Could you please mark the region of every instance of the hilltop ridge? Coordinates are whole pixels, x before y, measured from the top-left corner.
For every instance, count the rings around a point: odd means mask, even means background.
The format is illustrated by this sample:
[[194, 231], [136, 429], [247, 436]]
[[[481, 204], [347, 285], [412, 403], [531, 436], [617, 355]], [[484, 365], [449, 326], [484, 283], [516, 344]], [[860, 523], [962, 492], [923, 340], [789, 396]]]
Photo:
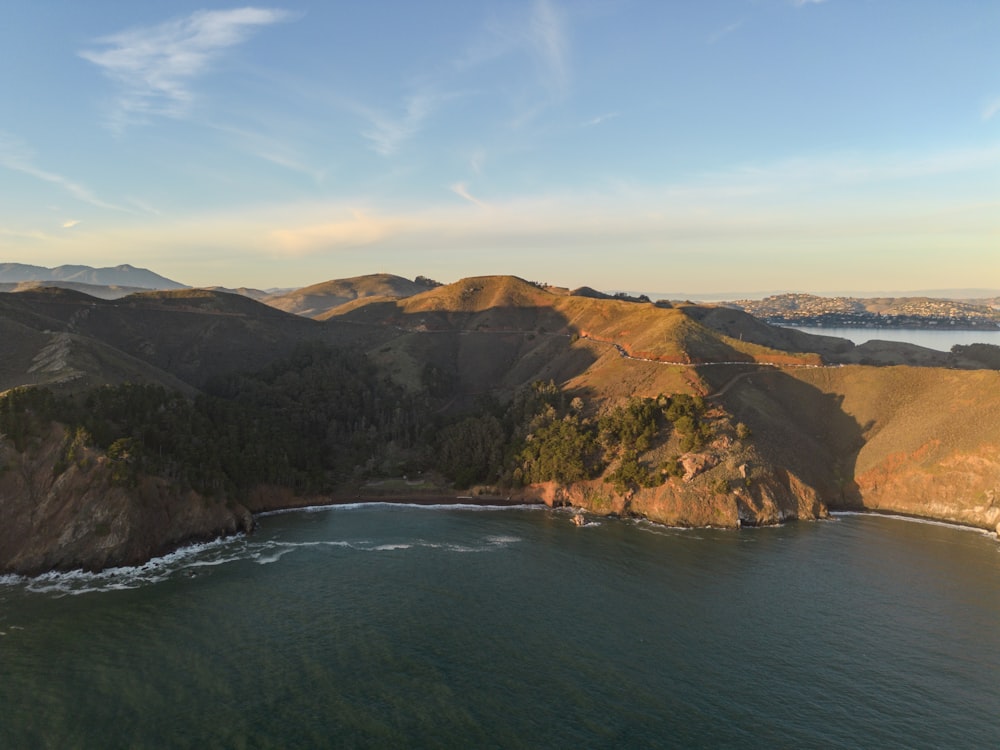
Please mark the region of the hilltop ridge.
[[425, 280], [421, 283], [421, 277], [413, 281], [395, 275], [382, 273], [327, 281], [283, 293], [261, 297], [262, 301], [278, 309], [303, 316], [316, 318], [333, 309], [356, 299], [370, 297], [382, 297], [393, 298], [410, 296], [431, 288], [431, 283]]

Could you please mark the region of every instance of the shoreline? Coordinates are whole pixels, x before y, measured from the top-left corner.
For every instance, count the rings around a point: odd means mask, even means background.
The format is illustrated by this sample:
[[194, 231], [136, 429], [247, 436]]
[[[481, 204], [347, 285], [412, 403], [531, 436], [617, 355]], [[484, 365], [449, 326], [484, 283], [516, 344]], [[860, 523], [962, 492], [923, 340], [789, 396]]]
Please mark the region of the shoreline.
[[338, 496], [305, 498], [306, 502], [299, 504], [281, 504], [258, 511], [251, 511], [254, 518], [263, 516], [302, 510], [313, 510], [331, 507], [378, 504], [420, 506], [440, 506], [513, 507], [546, 505], [541, 499], [515, 498], [511, 496], [481, 495], [424, 494], [416, 493], [387, 493], [383, 495], [357, 493], [352, 496]]
[[[437, 509], [528, 510], [552, 508], [540, 500], [514, 499], [505, 497], [437, 495], [420, 497], [395, 495], [383, 497], [335, 498], [327, 502], [277, 508], [253, 513], [254, 518], [299, 512], [310, 513], [339, 508], [352, 509], [367, 505], [380, 505]], [[30, 581], [42, 582], [68, 578], [105, 579], [133, 572], [152, 571], [200, 549], [221, 545], [240, 537], [249, 538], [254, 532], [242, 532], [220, 535], [210, 539], [193, 539], [136, 565], [111, 567], [96, 571], [79, 568], [68, 570], [55, 569], [35, 574], [0, 573], [0, 586], [20, 585]], [[873, 516], [908, 522], [932, 525], [977, 533], [996, 540], [1000, 535], [988, 529], [942, 520], [881, 510], [831, 510], [827, 519], [817, 518], [813, 521], [836, 520], [842, 516]], [[672, 530], [691, 531], [699, 529], [719, 529], [711, 526], [699, 527], [666, 525], [644, 518], [636, 518], [632, 520]], [[724, 530], [738, 531], [786, 526], [788, 522], [766, 526], [747, 526]], [[597, 518], [617, 518], [621, 517], [596, 515]]]
[[402, 495], [381, 497], [338, 498], [332, 501], [282, 507], [252, 513], [254, 519], [276, 515], [298, 512], [319, 512], [338, 508], [349, 509], [378, 505], [435, 509], [493, 509], [497, 510], [510, 509], [537, 509], [550, 507], [540, 500], [518, 499], [503, 497], [443, 496], [426, 496], [417, 498]]
[[829, 513], [830, 517], [845, 516], [873, 516], [889, 518], [897, 520], [933, 525], [975, 532], [1000, 540], [1000, 531], [994, 531], [988, 528], [966, 524], [958, 522], [892, 511], [877, 509], [864, 509], [834, 510], [830, 509]]

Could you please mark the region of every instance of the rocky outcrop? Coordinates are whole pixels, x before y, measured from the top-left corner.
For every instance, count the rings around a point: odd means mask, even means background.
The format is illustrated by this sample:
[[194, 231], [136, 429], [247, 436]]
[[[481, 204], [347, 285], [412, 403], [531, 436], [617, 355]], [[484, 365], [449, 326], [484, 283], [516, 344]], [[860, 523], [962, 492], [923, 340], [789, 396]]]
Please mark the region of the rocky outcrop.
[[787, 471], [776, 468], [758, 468], [741, 479], [739, 470], [725, 465], [716, 469], [711, 481], [691, 482], [674, 477], [655, 488], [642, 488], [622, 494], [600, 479], [563, 485], [552, 482], [534, 485], [525, 489], [521, 496], [526, 499], [539, 500], [552, 507], [571, 506], [602, 515], [635, 516], [672, 526], [736, 528], [742, 526], [774, 525], [793, 520], [823, 518], [828, 516], [828, 508], [815, 490]]
[[105, 459], [90, 450], [64, 468], [62, 461], [64, 431], [55, 425], [45, 436], [23, 453], [16, 452], [7, 440], [0, 440], [0, 512], [4, 521], [0, 528], [0, 573], [35, 574], [52, 570], [85, 569], [95, 571], [109, 567], [139, 564], [188, 542], [251, 530], [254, 518], [244, 506], [183, 491], [158, 478], [140, 478], [135, 486], [125, 487], [112, 481], [110, 467]]

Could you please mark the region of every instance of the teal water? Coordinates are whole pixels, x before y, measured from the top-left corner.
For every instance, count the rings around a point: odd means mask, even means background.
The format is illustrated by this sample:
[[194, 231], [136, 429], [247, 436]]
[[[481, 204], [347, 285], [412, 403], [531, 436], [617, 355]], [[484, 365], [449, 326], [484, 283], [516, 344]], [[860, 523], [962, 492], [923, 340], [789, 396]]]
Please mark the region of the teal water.
[[950, 351], [954, 345], [968, 345], [978, 343], [1000, 345], [1000, 330], [981, 329], [977, 330], [925, 329], [833, 327], [788, 326], [794, 329], [813, 334], [845, 338], [859, 345], [871, 340], [877, 340], [907, 343], [946, 352]]
[[61, 576], [0, 583], [0, 748], [89, 747], [790, 747], [1000, 747], [1000, 544], [976, 532], [870, 516], [844, 516], [832, 521], [736, 531], [673, 530], [644, 523], [603, 520], [578, 529], [564, 513], [533, 509], [485, 510], [368, 506], [266, 516], [255, 535], [188, 549], [139, 569], [96, 576]]

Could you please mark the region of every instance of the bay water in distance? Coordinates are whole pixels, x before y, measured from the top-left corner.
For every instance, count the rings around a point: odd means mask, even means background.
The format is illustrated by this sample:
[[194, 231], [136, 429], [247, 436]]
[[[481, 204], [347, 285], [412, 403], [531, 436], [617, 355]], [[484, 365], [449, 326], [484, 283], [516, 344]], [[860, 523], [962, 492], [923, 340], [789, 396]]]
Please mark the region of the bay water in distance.
[[642, 522], [596, 519], [578, 528], [567, 513], [525, 508], [489, 509], [368, 505], [264, 516], [256, 534], [189, 548], [136, 569], [0, 581], [0, 747], [274, 747], [599, 747], [881, 748], [1000, 747], [1000, 544], [984, 533], [868, 515], [740, 531], [671, 529]]
[[908, 343], [940, 351], [949, 352], [954, 345], [966, 345], [982, 343], [1000, 346], [1000, 330], [983, 329], [973, 330], [953, 330], [947, 327], [922, 329], [846, 327], [786, 326], [807, 333], [845, 338], [859, 345], [871, 340], [877, 340]]

